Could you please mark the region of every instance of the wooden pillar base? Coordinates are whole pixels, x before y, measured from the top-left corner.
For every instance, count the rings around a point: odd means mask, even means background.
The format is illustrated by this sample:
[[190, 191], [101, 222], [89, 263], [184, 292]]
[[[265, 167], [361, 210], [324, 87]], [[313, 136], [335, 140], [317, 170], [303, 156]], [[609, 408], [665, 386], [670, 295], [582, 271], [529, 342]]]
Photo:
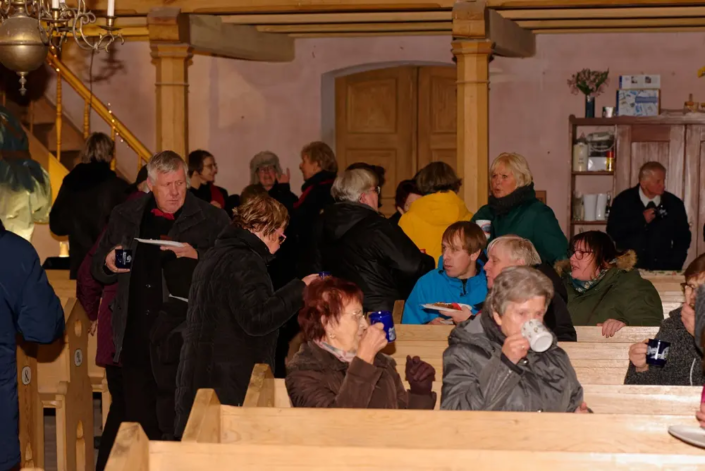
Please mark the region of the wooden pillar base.
[[459, 175], [463, 178], [462, 196], [468, 208], [474, 212], [487, 203], [489, 186], [488, 181], [488, 146], [489, 136], [488, 131], [489, 109], [489, 59], [492, 53], [493, 41], [483, 40], [454, 40], [452, 50], [457, 59], [457, 104], [458, 108], [457, 117], [458, 122], [457, 139], [457, 167]]

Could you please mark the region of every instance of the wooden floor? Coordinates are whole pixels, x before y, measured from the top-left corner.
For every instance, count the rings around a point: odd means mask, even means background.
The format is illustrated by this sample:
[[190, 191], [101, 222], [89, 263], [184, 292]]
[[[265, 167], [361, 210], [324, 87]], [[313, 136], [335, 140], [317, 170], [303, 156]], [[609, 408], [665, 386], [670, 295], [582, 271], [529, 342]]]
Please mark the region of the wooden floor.
[[[45, 471], [57, 471], [56, 434], [55, 410], [51, 409], [44, 409], [44, 421], [45, 443], [44, 449], [45, 455]], [[94, 406], [94, 436], [99, 437], [102, 433], [102, 413], [100, 395], [94, 394], [93, 404]], [[98, 451], [97, 448], [94, 453], [97, 461]]]

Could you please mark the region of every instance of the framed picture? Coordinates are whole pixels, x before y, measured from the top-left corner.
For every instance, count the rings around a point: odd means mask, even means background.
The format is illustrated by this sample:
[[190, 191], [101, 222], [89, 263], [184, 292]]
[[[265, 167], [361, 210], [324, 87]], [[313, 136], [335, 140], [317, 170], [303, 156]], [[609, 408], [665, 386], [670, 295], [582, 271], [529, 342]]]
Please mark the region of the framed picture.
[[545, 190], [537, 190], [535, 191], [536, 195], [536, 198], [540, 201], [545, 204], [547, 204], [547, 195]]

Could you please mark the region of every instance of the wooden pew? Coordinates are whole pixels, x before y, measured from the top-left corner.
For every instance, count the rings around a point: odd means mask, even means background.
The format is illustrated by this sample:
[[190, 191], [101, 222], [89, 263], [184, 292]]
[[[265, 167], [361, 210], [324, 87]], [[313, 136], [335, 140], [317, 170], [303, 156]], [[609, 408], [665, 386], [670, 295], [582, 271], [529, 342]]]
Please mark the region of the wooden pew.
[[17, 379], [19, 414], [19, 436], [21, 456], [20, 466], [24, 468], [44, 467], [43, 432], [43, 407], [39, 396], [37, 384], [37, 344], [26, 342], [18, 337], [17, 350]]
[[506, 412], [383, 410], [363, 409], [318, 409], [221, 406], [214, 390], [199, 390], [181, 441], [187, 443], [229, 443], [243, 445], [359, 446], [394, 447], [413, 449], [546, 451], [557, 452], [568, 450], [581, 453], [638, 453], [699, 455], [705, 459], [705, 451], [685, 444], [669, 435], [667, 430], [670, 425], [696, 425], [694, 417], [677, 416], [610, 414], [541, 414]]
[[93, 409], [92, 390], [88, 372], [87, 344], [89, 321], [80, 303], [71, 297], [65, 307], [66, 327], [64, 337], [51, 344], [38, 346], [37, 371], [38, 391], [44, 408], [56, 408], [57, 459], [59, 471], [94, 470], [93, 430]]
[[[702, 387], [607, 385], [584, 384], [584, 399], [594, 412], [600, 414], [667, 415], [693, 417], [699, 404]], [[274, 378], [267, 364], [256, 364], [253, 370], [243, 407], [266, 407], [287, 408], [291, 407], [284, 380]], [[436, 381], [432, 386], [438, 397], [435, 409], [440, 409], [442, 382]]]
[[[446, 449], [394, 447], [383, 447], [375, 443], [364, 445], [308, 446], [285, 444], [239, 444], [235, 446], [226, 444], [187, 442], [150, 442], [139, 425], [134, 423], [122, 423], [106, 471], [189, 471], [234, 469], [250, 471], [269, 470], [330, 470], [351, 471], [368, 470], [372, 471], [448, 469], [457, 470], [489, 470], [512, 468], [533, 471], [569, 469], [580, 470], [607, 469], [611, 470], [652, 469], [691, 469], [705, 464], [705, 457], [697, 454], [640, 454], [615, 452], [593, 453], [571, 451], [559, 451], [459, 448], [449, 453]], [[343, 433], [339, 428], [334, 433]]]
[[[95, 362], [97, 347], [97, 335], [89, 335], [86, 361], [88, 364], [88, 372], [91, 382], [93, 392], [101, 393], [102, 421], [104, 427], [111, 402], [111, 397], [107, 385], [107, 381], [105, 375], [105, 369], [99, 366]], [[76, 280], [69, 280], [69, 272], [61, 270], [47, 270], [47, 275], [50, 283], [61, 300], [64, 308], [69, 299], [76, 297]]]

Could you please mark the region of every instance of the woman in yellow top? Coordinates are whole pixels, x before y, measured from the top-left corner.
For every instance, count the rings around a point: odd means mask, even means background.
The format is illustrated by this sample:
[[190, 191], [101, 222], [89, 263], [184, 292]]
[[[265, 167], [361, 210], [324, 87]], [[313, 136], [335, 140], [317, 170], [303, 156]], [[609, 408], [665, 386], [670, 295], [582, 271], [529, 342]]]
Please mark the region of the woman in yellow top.
[[409, 209], [400, 219], [399, 225], [420, 250], [431, 256], [437, 262], [442, 253], [442, 237], [445, 230], [452, 224], [459, 221], [469, 221], [473, 215], [458, 196], [462, 181], [448, 164], [441, 162], [433, 162], [425, 167], [416, 175], [415, 180], [420, 193], [424, 196], [412, 203]]

